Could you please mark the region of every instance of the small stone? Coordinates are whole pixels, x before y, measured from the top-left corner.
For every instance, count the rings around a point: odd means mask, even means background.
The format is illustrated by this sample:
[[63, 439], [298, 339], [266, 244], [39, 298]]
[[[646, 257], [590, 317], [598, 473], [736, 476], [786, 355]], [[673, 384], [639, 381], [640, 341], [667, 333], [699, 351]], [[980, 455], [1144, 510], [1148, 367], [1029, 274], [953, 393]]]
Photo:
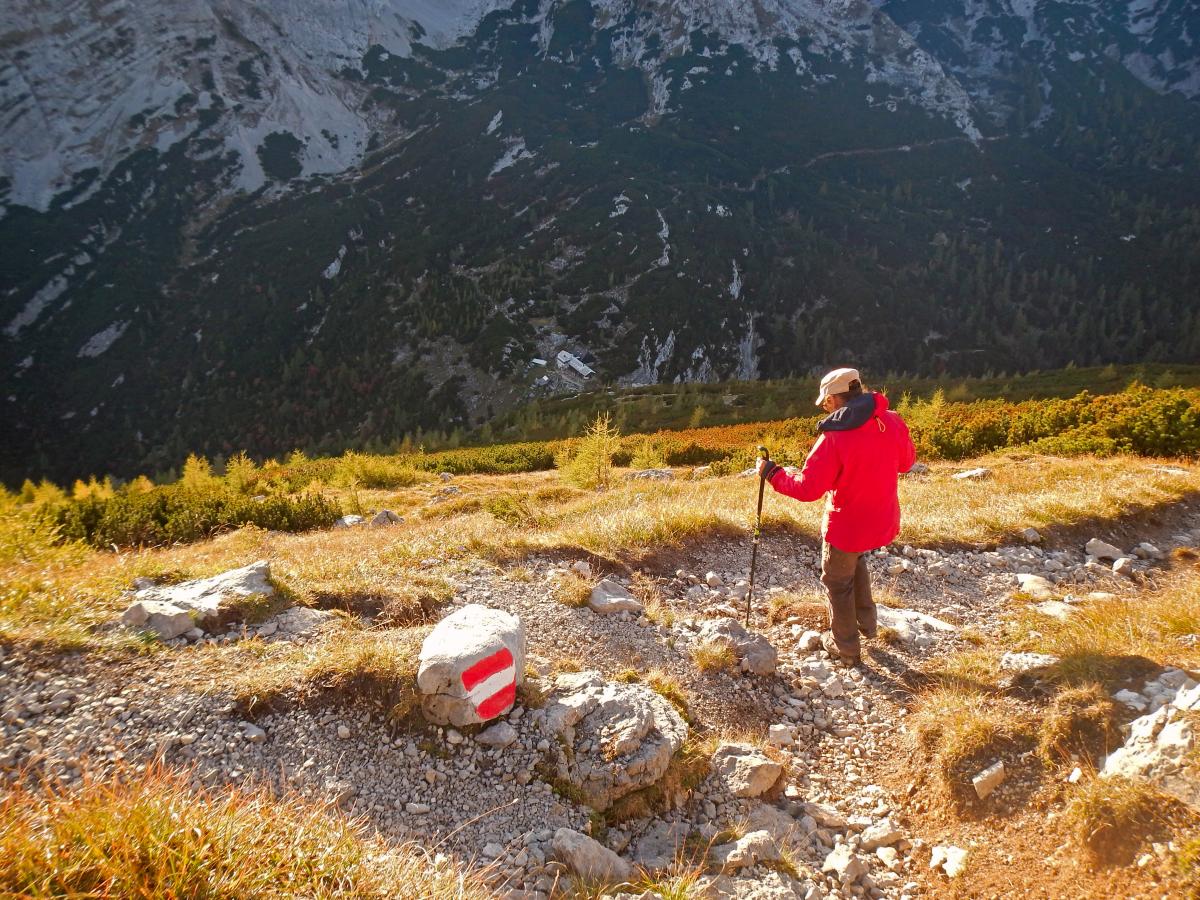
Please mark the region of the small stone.
[[950, 476], [955, 480], [983, 480], [991, 476], [991, 469], [980, 467], [963, 471]]
[[1009, 671], [1017, 673], [1024, 673], [1053, 666], [1060, 662], [1060, 658], [1053, 655], [1028, 652], [1010, 652], [1003, 653], [1000, 662], [1000, 668], [1005, 671]]
[[615, 853], [592, 838], [568, 828], [560, 828], [553, 834], [552, 847], [556, 857], [566, 864], [573, 872], [585, 878], [596, 879], [607, 882], [621, 882], [626, 880], [633, 874], [631, 865]]
[[1028, 543], [1035, 544], [1041, 543], [1042, 537], [1040, 533], [1034, 528], [1030, 527], [1023, 530], [1021, 533], [1022, 538]]
[[337, 520], [334, 524], [334, 529], [345, 529], [359, 526], [364, 523], [364, 517], [357, 515], [345, 515]]
[[424, 803], [410, 802], [405, 805], [406, 812], [415, 815], [424, 815], [430, 813], [430, 806]]
[[448, 728], [445, 733], [445, 738], [448, 744], [453, 745], [458, 745], [464, 743], [464, 738], [462, 734], [453, 728]]
[[719, 588], [724, 586], [724, 583], [721, 577], [716, 573], [710, 570], [705, 576], [705, 583], [711, 588]]
[[1080, 767], [1076, 766], [1071, 772], [1067, 779], [1068, 783], [1073, 784], [1077, 784], [1082, 779], [1083, 775], [1082, 769]]
[[643, 606], [624, 585], [610, 579], [604, 579], [593, 589], [588, 601], [588, 606], [593, 610], [602, 614], [610, 614], [624, 612], [639, 614], [643, 611]]
[[1115, 574], [1127, 577], [1132, 577], [1134, 573], [1134, 559], [1127, 557], [1121, 557], [1113, 562], [1112, 570]]
[[808, 630], [803, 633], [800, 637], [797, 645], [800, 650], [810, 652], [819, 649], [820, 645], [820, 631]]
[[501, 721], [479, 733], [476, 738], [477, 742], [486, 746], [505, 747], [509, 746], [517, 740], [518, 734], [515, 728], [507, 722]]
[[265, 742], [267, 735], [263, 729], [250, 723], [243, 722], [241, 726], [244, 738], [252, 743], [261, 743]]
[[856, 881], [867, 873], [867, 867], [848, 844], [841, 844], [834, 848], [825, 858], [822, 865], [822, 872], [836, 874], [837, 878], [844, 883]]
[[189, 733], [182, 735], [179, 739], [179, 743], [184, 746], [188, 746], [194, 743], [196, 739], [196, 735]]
[[371, 528], [387, 527], [402, 524], [404, 520], [397, 514], [390, 510], [384, 509], [378, 512], [371, 520], [369, 524]]
[[777, 747], [785, 747], [793, 742], [791, 726], [784, 724], [775, 724], [769, 726], [767, 739], [770, 744]]
[[1086, 543], [1085, 548], [1085, 552], [1090, 556], [1102, 560], [1116, 560], [1125, 556], [1124, 552], [1112, 545], [1097, 538], [1093, 538]]
[[1006, 780], [1006, 772], [1003, 760], [999, 760], [973, 777], [972, 784], [979, 799], [984, 799]]
[[349, 739], [351, 735], [351, 731], [349, 727], [344, 724], [340, 724], [337, 729], [337, 734], [340, 739], [345, 740]]
[[967, 854], [967, 850], [951, 845], [938, 845], [933, 847], [931, 855], [930, 868], [936, 870], [940, 868], [949, 878], [957, 878], [965, 869]]
[[875, 850], [880, 847], [893, 845], [903, 838], [903, 833], [886, 818], [867, 827], [861, 834], [861, 845], [866, 850]]

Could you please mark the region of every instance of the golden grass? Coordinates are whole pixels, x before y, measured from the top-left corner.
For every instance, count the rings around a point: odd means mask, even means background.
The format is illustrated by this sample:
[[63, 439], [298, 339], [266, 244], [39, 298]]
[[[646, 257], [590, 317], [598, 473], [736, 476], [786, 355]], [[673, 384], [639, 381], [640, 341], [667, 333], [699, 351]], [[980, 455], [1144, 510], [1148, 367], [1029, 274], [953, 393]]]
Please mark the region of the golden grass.
[[1105, 778], [1090, 778], [1077, 788], [1067, 807], [1065, 819], [1077, 844], [1083, 849], [1094, 864], [1128, 864], [1141, 844], [1153, 838], [1154, 832], [1169, 827], [1165, 813], [1172, 805], [1169, 799], [1145, 783], [1117, 777]]
[[0, 799], [0, 895], [26, 898], [201, 897], [222, 900], [251, 897], [381, 898], [482, 900], [490, 895], [478, 875], [453, 864], [435, 864], [429, 852], [412, 843], [391, 849], [367, 835], [361, 824], [334, 816], [295, 797], [273, 798], [269, 793], [227, 789], [219, 797], [193, 792], [181, 777], [155, 767], [109, 780], [87, 780], [81, 789], [60, 793], [17, 786]]
[[414, 628], [402, 631], [368, 632], [347, 629], [333, 633], [320, 643], [302, 646], [282, 645], [270, 647], [258, 664], [233, 676], [233, 693], [236, 704], [248, 712], [262, 708], [334, 697], [371, 700], [381, 703], [393, 719], [404, 719], [416, 712], [420, 700], [416, 685], [417, 664], [420, 645], [429, 628]]
[[[666, 483], [622, 482], [600, 495], [555, 485], [554, 472], [505, 476], [465, 476], [454, 480], [467, 503], [443, 516], [450, 503], [427, 507], [439, 484], [420, 484], [397, 491], [357, 491], [354, 495], [365, 510], [385, 506], [409, 518], [393, 528], [328, 530], [288, 536], [249, 528], [191, 545], [113, 554], [75, 546], [60, 546], [24, 512], [0, 514], [0, 640], [46, 640], [63, 645], [104, 644], [92, 628], [117, 616], [124, 603], [121, 594], [137, 576], [204, 577], [263, 558], [271, 561], [275, 577], [306, 604], [350, 605], [365, 599], [383, 606], [394, 600], [412, 612], [426, 604], [405, 597], [406, 586], [433, 561], [442, 569], [473, 559], [517, 564], [533, 553], [582, 551], [635, 564], [655, 554], [717, 537], [747, 539], [754, 511], [754, 480], [731, 477]], [[1200, 490], [1200, 471], [1186, 465], [1187, 476], [1170, 475], [1151, 469], [1149, 461], [1133, 458], [1091, 459], [992, 457], [971, 462], [992, 467], [995, 476], [984, 484], [954, 482], [945, 475], [951, 467], [934, 464], [930, 478], [901, 482], [904, 524], [900, 542], [923, 544], [995, 541], [1030, 526], [1077, 525], [1092, 517], [1119, 518], [1154, 508]], [[821, 503], [801, 504], [768, 491], [764, 512], [765, 541], [780, 528], [814, 538], [819, 534]], [[532, 518], [511, 523], [488, 512], [486, 506], [514, 496], [531, 498]], [[434, 517], [413, 514], [427, 508], [440, 510]]]
[[1089, 758], [1107, 753], [1121, 743], [1114, 702], [1098, 683], [1065, 688], [1056, 694], [1040, 720], [1038, 727], [1038, 754], [1048, 765], [1058, 765], [1073, 757]]
[[912, 765], [923, 773], [931, 773], [936, 787], [944, 800], [960, 810], [970, 805], [975, 797], [971, 778], [996, 760], [1000, 754], [1031, 742], [1033, 729], [1026, 713], [1016, 704], [949, 687], [938, 687], [921, 695], [907, 721], [924, 759], [913, 759]]
[[737, 665], [737, 660], [733, 651], [727, 644], [717, 641], [702, 641], [690, 647], [690, 654], [694, 663], [701, 672], [735, 671]]
[[1183, 636], [1200, 633], [1200, 572], [1189, 567], [1168, 577], [1159, 589], [1149, 591], [1132, 600], [1088, 601], [1066, 623], [1029, 613], [1020, 621], [1026, 634], [1034, 630], [1040, 636], [1029, 641], [1031, 648], [1061, 657], [1061, 662], [1050, 670], [1051, 675], [1071, 684], [1096, 682], [1111, 683], [1152, 663], [1191, 669], [1200, 666], [1200, 647], [1181, 642]]

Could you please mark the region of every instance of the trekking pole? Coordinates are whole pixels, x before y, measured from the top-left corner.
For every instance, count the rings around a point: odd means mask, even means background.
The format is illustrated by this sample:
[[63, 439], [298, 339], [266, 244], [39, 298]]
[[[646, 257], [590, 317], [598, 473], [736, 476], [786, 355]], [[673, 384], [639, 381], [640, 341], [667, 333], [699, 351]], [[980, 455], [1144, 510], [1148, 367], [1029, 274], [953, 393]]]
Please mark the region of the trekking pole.
[[[746, 602], [746, 627], [749, 628], [750, 622], [755, 573], [756, 559], [760, 540], [762, 511], [765, 483], [765, 479], [760, 472], [755, 523], [753, 532], [752, 551], [749, 579], [749, 584]], [[758, 446], [758, 454], [761, 459], [767, 462], [770, 458], [768, 449], [764, 446]]]

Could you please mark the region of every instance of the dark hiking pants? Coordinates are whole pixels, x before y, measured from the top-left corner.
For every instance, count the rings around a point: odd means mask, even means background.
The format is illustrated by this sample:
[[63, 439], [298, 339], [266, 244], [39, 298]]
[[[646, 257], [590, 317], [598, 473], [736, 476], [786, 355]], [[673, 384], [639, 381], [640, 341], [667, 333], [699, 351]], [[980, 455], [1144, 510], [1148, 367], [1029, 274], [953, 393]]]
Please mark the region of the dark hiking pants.
[[843, 655], [856, 656], [860, 654], [859, 633], [874, 638], [877, 629], [876, 606], [872, 597], [869, 574], [864, 553], [850, 553], [839, 550], [826, 542], [823, 546], [821, 580], [826, 589], [831, 630], [838, 649]]

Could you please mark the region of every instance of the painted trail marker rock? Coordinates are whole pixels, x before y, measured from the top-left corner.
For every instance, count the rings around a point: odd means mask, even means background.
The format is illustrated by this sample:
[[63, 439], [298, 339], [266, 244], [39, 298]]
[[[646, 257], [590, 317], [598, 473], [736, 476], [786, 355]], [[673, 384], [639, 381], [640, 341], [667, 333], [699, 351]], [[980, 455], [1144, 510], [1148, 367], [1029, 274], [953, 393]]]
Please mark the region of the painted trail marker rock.
[[523, 624], [517, 615], [471, 603], [444, 618], [425, 639], [420, 652], [417, 684], [422, 696], [422, 712], [431, 723], [458, 727], [485, 722], [508, 712], [515, 703], [516, 688], [523, 682], [526, 634]]

